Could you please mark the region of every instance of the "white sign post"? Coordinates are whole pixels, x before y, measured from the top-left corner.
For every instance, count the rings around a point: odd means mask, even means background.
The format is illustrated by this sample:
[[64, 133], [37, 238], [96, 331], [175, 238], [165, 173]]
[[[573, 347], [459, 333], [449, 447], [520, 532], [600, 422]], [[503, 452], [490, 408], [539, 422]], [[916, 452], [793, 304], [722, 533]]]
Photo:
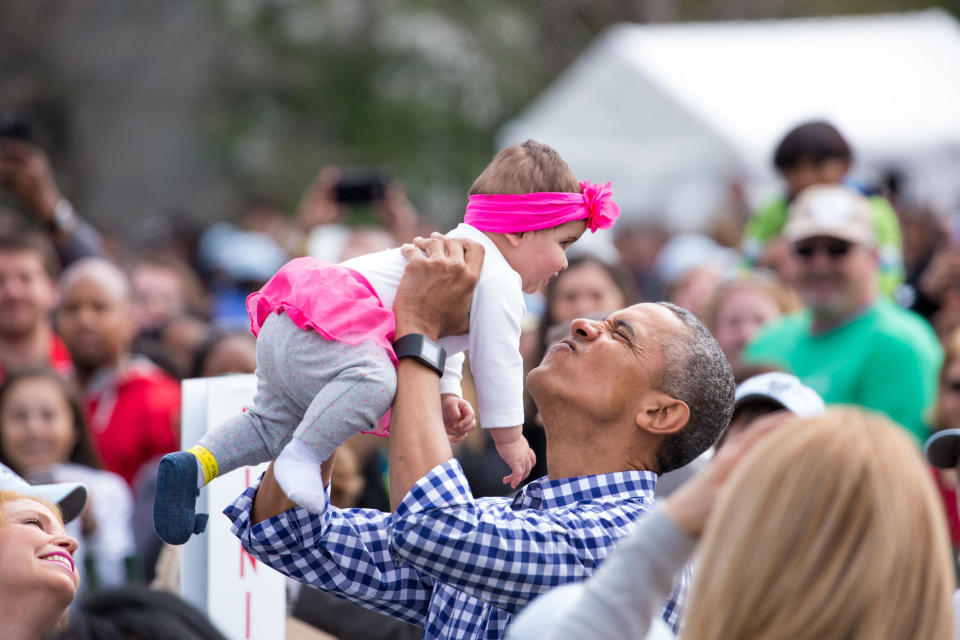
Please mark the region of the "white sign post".
[[[281, 574], [259, 563], [243, 550], [237, 538], [230, 533], [229, 521], [221, 511], [247, 488], [267, 467], [266, 463], [257, 467], [245, 467], [220, 477], [203, 489], [197, 503], [197, 512], [211, 514], [205, 533], [193, 537], [181, 549], [181, 582], [183, 598], [206, 613], [215, 625], [231, 640], [270, 639], [283, 640], [286, 621], [285, 580]], [[184, 448], [191, 446], [208, 430], [238, 412], [252, 401], [256, 387], [255, 375], [233, 375], [221, 377], [185, 380], [182, 384], [182, 444]]]

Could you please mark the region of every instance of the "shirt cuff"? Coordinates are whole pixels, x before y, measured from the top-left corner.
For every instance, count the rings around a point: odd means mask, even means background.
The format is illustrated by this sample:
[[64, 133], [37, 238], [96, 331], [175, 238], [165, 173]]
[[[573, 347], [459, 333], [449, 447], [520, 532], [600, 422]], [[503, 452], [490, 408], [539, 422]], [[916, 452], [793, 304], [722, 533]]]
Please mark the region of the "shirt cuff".
[[472, 504], [474, 499], [467, 480], [458, 461], [452, 458], [433, 468], [416, 482], [404, 498], [394, 513], [394, 520], [410, 517], [433, 509], [456, 505]]
[[[222, 511], [231, 522], [231, 532], [239, 538], [244, 549], [256, 557], [264, 557], [272, 555], [289, 553], [292, 548], [310, 548], [318, 545], [331, 515], [327, 509], [320, 513], [314, 513], [302, 507], [296, 507], [255, 524], [252, 523], [252, 510], [254, 498], [263, 476], [249, 487], [232, 503]], [[329, 483], [325, 488], [326, 501], [329, 506], [330, 488]]]

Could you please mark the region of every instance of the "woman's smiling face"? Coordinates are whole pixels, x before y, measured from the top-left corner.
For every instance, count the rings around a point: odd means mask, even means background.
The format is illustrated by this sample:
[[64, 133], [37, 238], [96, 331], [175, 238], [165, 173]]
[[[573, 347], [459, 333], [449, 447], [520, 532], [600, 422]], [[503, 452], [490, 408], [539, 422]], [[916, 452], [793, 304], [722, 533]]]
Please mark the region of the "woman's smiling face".
[[72, 556], [77, 548], [77, 541], [66, 533], [61, 519], [42, 503], [28, 498], [15, 498], [0, 502], [0, 599], [11, 593], [35, 592], [38, 599], [53, 600], [65, 608], [74, 600], [79, 581], [79, 576]]

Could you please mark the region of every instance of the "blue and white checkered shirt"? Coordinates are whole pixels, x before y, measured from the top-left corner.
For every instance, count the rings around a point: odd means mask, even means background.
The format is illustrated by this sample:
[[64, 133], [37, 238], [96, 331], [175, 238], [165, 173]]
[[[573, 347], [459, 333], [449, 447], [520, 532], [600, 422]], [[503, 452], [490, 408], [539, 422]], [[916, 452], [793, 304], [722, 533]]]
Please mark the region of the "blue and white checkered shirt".
[[[502, 639], [511, 616], [547, 588], [589, 577], [619, 539], [628, 533], [637, 517], [653, 508], [656, 477], [652, 472], [630, 471], [555, 480], [544, 478], [529, 483], [513, 498], [474, 498], [457, 460], [450, 460], [432, 469], [414, 485], [394, 514], [365, 509], [327, 509], [319, 515], [298, 507], [257, 524], [250, 524], [251, 508], [257, 485], [250, 487], [223, 512], [233, 521], [232, 530], [252, 556], [287, 575], [345, 599], [423, 627], [426, 639]], [[685, 571], [660, 615], [676, 632], [679, 628], [680, 604], [689, 578]]]

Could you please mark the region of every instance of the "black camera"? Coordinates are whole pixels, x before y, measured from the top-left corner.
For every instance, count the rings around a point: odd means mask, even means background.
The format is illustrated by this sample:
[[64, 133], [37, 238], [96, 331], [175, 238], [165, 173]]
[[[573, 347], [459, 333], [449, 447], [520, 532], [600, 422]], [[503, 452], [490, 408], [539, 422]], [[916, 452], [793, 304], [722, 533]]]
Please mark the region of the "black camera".
[[0, 138], [11, 138], [26, 141], [31, 143], [35, 142], [35, 119], [32, 113], [25, 110], [16, 109], [3, 112], [0, 116]]
[[357, 205], [383, 200], [388, 181], [384, 173], [370, 169], [348, 169], [343, 171], [340, 178], [335, 187], [336, 201], [340, 203]]

